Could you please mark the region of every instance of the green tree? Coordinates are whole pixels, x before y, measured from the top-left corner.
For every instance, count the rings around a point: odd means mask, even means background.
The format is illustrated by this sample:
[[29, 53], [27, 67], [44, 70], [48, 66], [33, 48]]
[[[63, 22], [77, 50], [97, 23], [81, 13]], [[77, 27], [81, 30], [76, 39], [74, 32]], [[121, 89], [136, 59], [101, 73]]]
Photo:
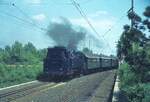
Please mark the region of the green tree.
[[3, 61], [4, 53], [4, 51], [1, 47], [0, 50], [0, 63], [4, 62]]
[[25, 52], [29, 52], [35, 54], [36, 53], [36, 49], [34, 45], [33, 44], [29, 42], [30, 43], [25, 44], [24, 47]]
[[149, 21], [150, 17], [150, 6], [148, 6], [145, 10], [143, 14], [144, 14], [145, 17], [147, 17], [143, 22], [144, 26], [145, 24], [149, 30], [150, 33], [150, 19]]
[[11, 60], [12, 62], [10, 63], [14, 63], [13, 64], [17, 62], [23, 62], [23, 55], [22, 57], [23, 51], [23, 47], [21, 43], [17, 41], [12, 45], [11, 55], [9, 56], [11, 56]]
[[4, 49], [0, 48], [0, 62], [3, 62], [7, 64], [27, 64], [38, 63], [42, 61], [43, 61], [44, 57], [46, 56], [47, 50], [45, 49], [39, 49], [41, 50], [36, 49], [36, 47], [31, 43], [30, 42], [26, 44], [23, 46], [20, 42], [16, 41], [13, 45], [12, 43], [12, 46], [8, 46], [8, 44]]
[[7, 45], [7, 47], [6, 45], [4, 51], [3, 56], [3, 62], [7, 63], [11, 63], [11, 47]]
[[[131, 27], [127, 25], [124, 26], [124, 31], [121, 36], [119, 41], [118, 42], [117, 49], [118, 53], [117, 54], [120, 60], [124, 59], [125, 62], [120, 66], [119, 71], [120, 74], [119, 74], [121, 81], [121, 88], [126, 94], [131, 102], [148, 102], [149, 99], [150, 101], [150, 97], [147, 97], [147, 92], [150, 91], [150, 87], [146, 87], [149, 85], [150, 79], [150, 40], [148, 36], [147, 38], [148, 33], [146, 34], [144, 34], [148, 31], [150, 31], [150, 26], [149, 28], [150, 22], [149, 20], [150, 16], [150, 7], [147, 7], [144, 13], [147, 19], [143, 20], [134, 12], [128, 12], [128, 17], [131, 21], [132, 19], [133, 24]], [[144, 90], [147, 89], [147, 91]]]
[[44, 61], [42, 60], [46, 57], [47, 51], [47, 49], [40, 49], [42, 50], [38, 50], [38, 54], [40, 59], [40, 61]]
[[41, 57], [38, 52], [39, 52], [32, 43], [29, 42], [28, 44], [25, 44], [24, 49], [24, 55], [23, 55], [26, 61], [26, 62], [30, 63], [30, 64], [39, 62], [40, 61], [40, 57]]

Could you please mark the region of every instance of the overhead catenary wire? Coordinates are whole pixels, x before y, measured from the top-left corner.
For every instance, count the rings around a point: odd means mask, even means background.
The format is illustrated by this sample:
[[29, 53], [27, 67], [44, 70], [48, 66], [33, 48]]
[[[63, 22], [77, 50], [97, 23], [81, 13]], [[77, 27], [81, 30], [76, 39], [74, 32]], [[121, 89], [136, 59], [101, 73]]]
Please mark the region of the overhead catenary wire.
[[[19, 27], [29, 29], [29, 26], [31, 29], [31, 26], [33, 30], [37, 30], [40, 31], [38, 29], [34, 29], [33, 26], [28, 23], [24, 22], [21, 18], [17, 18], [13, 16], [15, 15], [12, 15], [6, 12], [0, 12], [0, 16], [7, 16], [11, 18], [17, 20], [15, 21], [19, 21], [16, 23], [16, 22], [12, 24], [17, 24], [18, 26], [18, 23], [22, 25]], [[8, 19], [8, 18], [7, 17], [7, 19]]]
[[27, 24], [32, 25], [32, 23], [27, 21], [28, 20], [25, 20], [16, 16], [6, 12], [2, 12], [2, 10], [0, 13], [2, 13], [8, 16], [10, 16], [18, 20]]
[[94, 33], [95, 31], [95, 33], [99, 38], [103, 38], [103, 39], [106, 43], [109, 48], [110, 48], [111, 52], [113, 52], [112, 48], [110, 47], [109, 43], [107, 43], [105, 38], [102, 36], [100, 36], [100, 35], [96, 30], [92, 24], [88, 19], [86, 15], [82, 9], [81, 8], [79, 3], [78, 3], [74, 0], [69, 0], [72, 1], [73, 4], [82, 17], [84, 18], [87, 23], [93, 31]]
[[32, 20], [31, 19], [27, 14], [14, 3], [13, 3], [10, 5], [14, 7], [26, 17], [33, 23], [35, 22]]
[[[115, 26], [111, 26], [102, 36], [104, 37], [105, 36], [111, 31], [112, 31], [113, 28], [115, 28]], [[118, 24], [125, 16], [126, 15], [122, 15], [116, 22], [114, 25]]]
[[[59, 4], [64, 5], [62, 4], [67, 5], [74, 5], [74, 3], [73, 2], [61, 3], [57, 3], [52, 0], [54, 2], [52, 3]], [[100, 36], [104, 36], [103, 37], [111, 31], [115, 26], [111, 26], [103, 35]], [[119, 23], [125, 16], [124, 14], [123, 16], [122, 16], [116, 21], [115, 25]], [[86, 0], [81, 2], [84, 3], [84, 4], [90, 2], [89, 0]], [[80, 5], [78, 5], [80, 4], [76, 2], [76, 3], [79, 7]], [[91, 22], [87, 19], [89, 23]], [[83, 11], [81, 8], [81, 6], [80, 8], [81, 10], [82, 11]], [[85, 12], [80, 12], [82, 13], [85, 14], [83, 13]], [[85, 15], [83, 15], [83, 16], [84, 16]], [[91, 24], [90, 23], [90, 25], [91, 25]], [[92, 26], [92, 28], [93, 28], [93, 27]]]
[[42, 31], [47, 31], [47, 29], [42, 27], [38, 24], [33, 21], [35, 20], [32, 20], [30, 16], [26, 13], [19, 7], [14, 3], [5, 3], [7, 2], [3, 3], [0, 3], [0, 5], [4, 5], [5, 4], [5, 5], [15, 7], [20, 13], [24, 15], [25, 18], [26, 16], [26, 19], [21, 18], [6, 12], [1, 11], [1, 13], [6, 14], [4, 15], [10, 16], [20, 21], [25, 23], [38, 29]]
[[98, 36], [99, 36], [98, 32], [96, 30], [89, 20], [88, 19], [86, 15], [80, 7], [80, 5], [73, 0], [70, 1], [73, 1], [73, 4], [77, 10], [78, 10], [81, 15], [85, 20], [91, 28], [97, 35]]
[[35, 21], [26, 13], [19, 7], [14, 3], [10, 4], [14, 7], [27, 18], [28, 18], [28, 19], [31, 23], [31, 24], [37, 28], [42, 30], [46, 30], [46, 28], [42, 28], [39, 24], [35, 23]]
[[28, 25], [29, 26], [35, 27], [36, 28], [40, 30], [41, 31], [45, 31], [45, 29], [43, 28], [41, 28], [33, 26], [34, 25], [30, 22], [24, 19], [18, 17], [9, 13], [1, 11], [0, 13], [14, 18], [19, 21], [23, 23]]
[[[92, 30], [93, 31], [95, 32], [98, 37], [103, 38], [106, 43], [111, 50], [112, 50], [108, 42], [107, 43], [105, 38], [104, 38], [106, 34], [108, 34], [112, 29], [113, 28], [115, 27], [113, 26], [110, 28], [102, 35], [99, 34], [90, 21], [87, 17], [87, 16], [83, 10], [82, 9], [79, 3], [78, 3], [74, 0], [69, 0], [72, 1], [67, 3], [73, 5], [74, 5], [81, 15], [86, 21]], [[14, 3], [5, 3], [6, 5], [10, 5], [14, 7], [26, 17], [26, 19], [27, 19], [29, 20], [25, 20], [21, 18], [19, 18], [21, 22], [22, 20], [24, 23], [24, 20], [27, 24], [27, 22], [31, 25], [32, 25], [37, 28], [43, 31], [47, 31], [47, 29], [45, 28], [40, 27], [39, 25], [34, 23], [33, 19], [31, 19], [31, 18], [28, 14], [23, 11], [25, 10], [23, 10]], [[122, 19], [123, 18], [119, 19], [118, 21]], [[16, 17], [18, 16], [14, 17], [17, 19]]]

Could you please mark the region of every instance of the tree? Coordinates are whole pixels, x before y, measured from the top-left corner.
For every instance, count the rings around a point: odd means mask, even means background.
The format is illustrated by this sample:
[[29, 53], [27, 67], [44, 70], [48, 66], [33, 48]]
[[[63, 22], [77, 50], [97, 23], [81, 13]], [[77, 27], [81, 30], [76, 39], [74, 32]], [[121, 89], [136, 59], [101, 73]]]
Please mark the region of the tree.
[[47, 49], [42, 49], [38, 51], [38, 56], [39, 54], [40, 61], [44, 61], [42, 60], [46, 57], [47, 51]]
[[150, 16], [150, 7], [147, 7], [144, 13], [147, 19], [143, 20], [134, 12], [128, 12], [128, 17], [131, 21], [132, 19], [133, 24], [131, 27], [127, 25], [124, 26], [124, 30], [118, 42], [117, 49], [117, 54], [120, 60], [124, 59], [125, 60], [124, 62], [119, 69], [120, 76], [121, 82], [121, 90], [122, 90], [127, 93], [126, 94], [131, 102], [150, 102], [147, 100], [150, 100], [150, 97], [146, 97], [149, 95], [147, 92], [150, 92], [150, 88], [148, 83], [150, 82], [150, 40], [148, 36], [147, 38], [148, 32], [146, 35], [145, 33], [150, 30], [149, 26], [150, 22], [149, 20]]
[[40, 57], [41, 57], [38, 50], [37, 50], [33, 44], [29, 42], [28, 44], [25, 44], [24, 49], [24, 55], [23, 55], [26, 61], [26, 62], [30, 63], [30, 64], [39, 62], [40, 61]]
[[23, 46], [20, 42], [16, 41], [12, 46], [6, 46], [4, 49], [0, 48], [0, 62], [3, 62], [7, 64], [29, 64], [38, 63], [42, 61], [43, 61], [43, 60], [46, 55], [47, 50], [45, 49], [37, 50], [33, 44], [29, 42], [30, 43], [26, 44]]
[[10, 54], [11, 56], [11, 47], [7, 45], [7, 47], [6, 45], [3, 53], [3, 62], [8, 63], [12, 62], [11, 61], [10, 57], [11, 58]]
[[23, 56], [22, 55], [23, 51], [23, 47], [21, 43], [17, 41], [15, 41], [15, 42], [12, 46], [11, 53], [10, 57], [11, 55], [12, 64], [18, 62], [23, 62]]
[[143, 22], [144, 26], [145, 24], [149, 30], [150, 33], [150, 19], [149, 21], [150, 17], [150, 6], [148, 6], [145, 10], [143, 14], [144, 14], [145, 18], [146, 17], [148, 18], [144, 20]]
[[0, 50], [0, 63], [4, 62], [3, 61], [4, 53], [4, 51], [1, 47]]
[[36, 53], [36, 49], [34, 45], [33, 44], [29, 42], [30, 43], [25, 44], [24, 49], [26, 52], [35, 53]]
[[[117, 52], [118, 50], [117, 56], [118, 54], [118, 58], [123, 59], [129, 64], [132, 71], [133, 72], [140, 76], [139, 82], [144, 82], [148, 81], [146, 77], [145, 77], [150, 69], [150, 63], [149, 52], [150, 52], [149, 48], [149, 44], [148, 44], [150, 41], [149, 39], [143, 31], [149, 29], [149, 15], [150, 7], [147, 7], [145, 13], [144, 11], [144, 16], [145, 14], [147, 18], [146, 20], [146, 24], [144, 19], [142, 22], [142, 19], [134, 12], [129, 12], [128, 14], [128, 18], [134, 21], [133, 25], [131, 28], [129, 25], [125, 25], [124, 27], [124, 31], [121, 36], [117, 46], [118, 47]], [[145, 29], [141, 29], [142, 26]]]

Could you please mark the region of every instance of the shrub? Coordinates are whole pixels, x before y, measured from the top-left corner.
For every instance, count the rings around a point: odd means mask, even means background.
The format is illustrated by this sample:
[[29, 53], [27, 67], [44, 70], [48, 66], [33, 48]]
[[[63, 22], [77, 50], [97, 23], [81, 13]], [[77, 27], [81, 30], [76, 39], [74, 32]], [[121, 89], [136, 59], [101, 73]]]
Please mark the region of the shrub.
[[29, 81], [34, 80], [36, 79], [38, 75], [42, 72], [42, 64], [34, 65], [12, 65], [0, 64], [0, 87], [3, 87], [15, 84], [19, 84], [20, 83]]
[[122, 63], [119, 69], [119, 70], [120, 86], [119, 84], [121, 91], [123, 91], [126, 95], [129, 101], [130, 102], [150, 102], [150, 83], [141, 83], [141, 81], [139, 81], [140, 77], [141, 76], [139, 76], [131, 70], [132, 68], [128, 63], [124, 63], [123, 65]]
[[125, 87], [127, 85], [132, 85], [138, 82], [138, 76], [136, 74], [132, 73], [131, 69], [132, 69], [130, 65], [128, 63], [124, 63], [123, 65], [122, 63], [119, 69], [119, 76], [121, 83], [120, 82], [120, 87]]

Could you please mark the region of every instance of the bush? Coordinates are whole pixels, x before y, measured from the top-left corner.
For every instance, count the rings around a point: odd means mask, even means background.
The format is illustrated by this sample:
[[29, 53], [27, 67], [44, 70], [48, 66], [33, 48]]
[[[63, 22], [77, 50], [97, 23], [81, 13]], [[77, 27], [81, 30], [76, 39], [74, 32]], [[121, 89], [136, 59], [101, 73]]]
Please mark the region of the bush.
[[139, 77], [136, 73], [132, 72], [132, 68], [128, 63], [124, 63], [123, 65], [122, 63], [119, 69], [119, 74], [120, 82], [121, 82], [119, 86], [121, 90], [121, 91], [125, 93], [129, 101], [130, 102], [150, 102], [150, 83], [141, 83], [141, 81], [139, 81], [140, 77], [140, 75]]
[[133, 68], [127, 63], [124, 63], [123, 65], [122, 63], [119, 69], [119, 76], [121, 83], [120, 82], [120, 87], [125, 87], [127, 85], [132, 85], [136, 83], [138, 83], [138, 76], [136, 74], [132, 73], [131, 69]]
[[126, 88], [123, 88], [123, 92], [125, 92], [127, 96], [129, 101], [132, 102], [150, 102], [150, 83], [148, 84], [144, 84], [138, 83], [140, 84], [136, 84], [131, 86], [132, 85], [127, 85]]
[[17, 84], [29, 81], [35, 80], [37, 77], [42, 71], [42, 64], [34, 65], [12, 65], [0, 64], [0, 87], [5, 87], [11, 85]]

